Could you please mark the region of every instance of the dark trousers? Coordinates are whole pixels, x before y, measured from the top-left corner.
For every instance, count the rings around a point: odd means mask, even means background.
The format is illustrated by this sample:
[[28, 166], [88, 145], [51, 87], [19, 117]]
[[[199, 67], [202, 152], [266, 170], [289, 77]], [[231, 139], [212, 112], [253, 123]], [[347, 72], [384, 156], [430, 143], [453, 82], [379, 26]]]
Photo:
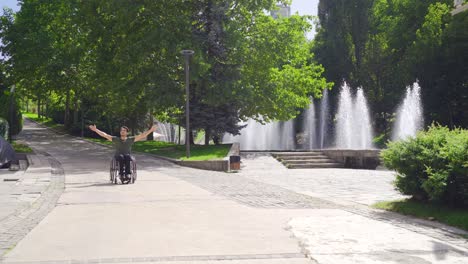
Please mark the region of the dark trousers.
[[125, 174], [131, 174], [131, 166], [130, 168], [131, 155], [129, 154], [122, 154], [118, 155], [115, 155], [115, 159], [118, 161], [119, 165], [119, 174], [122, 175], [124, 174], [124, 168], [125, 170]]

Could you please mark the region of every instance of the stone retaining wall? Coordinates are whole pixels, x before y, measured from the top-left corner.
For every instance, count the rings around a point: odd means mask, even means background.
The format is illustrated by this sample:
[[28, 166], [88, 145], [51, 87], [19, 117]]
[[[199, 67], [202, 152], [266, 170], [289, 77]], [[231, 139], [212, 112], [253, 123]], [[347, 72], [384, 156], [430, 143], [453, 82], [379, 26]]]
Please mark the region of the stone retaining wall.
[[174, 162], [179, 165], [184, 166], [200, 169], [218, 171], [229, 171], [229, 160], [225, 159], [221, 160], [217, 160], [201, 161], [182, 161], [180, 160]]
[[380, 150], [377, 149], [373, 150], [360, 150], [338, 149], [323, 149], [322, 152], [329, 157], [334, 160], [340, 163], [344, 164], [345, 168], [371, 169], [375, 169], [381, 163], [380, 158]]

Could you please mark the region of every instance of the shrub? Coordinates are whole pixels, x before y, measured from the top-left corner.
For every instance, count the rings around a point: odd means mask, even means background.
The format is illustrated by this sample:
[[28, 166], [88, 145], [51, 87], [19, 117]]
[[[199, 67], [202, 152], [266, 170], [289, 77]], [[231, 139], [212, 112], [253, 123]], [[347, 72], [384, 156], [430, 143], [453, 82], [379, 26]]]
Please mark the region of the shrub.
[[407, 139], [402, 141], [390, 142], [387, 149], [382, 152], [382, 156], [385, 166], [396, 171], [397, 175], [395, 183], [397, 189], [404, 194], [410, 195], [419, 200], [445, 203], [452, 206], [468, 207], [468, 131], [460, 129], [450, 130], [446, 127], [434, 125], [429, 128], [427, 132], [419, 132], [416, 137]]

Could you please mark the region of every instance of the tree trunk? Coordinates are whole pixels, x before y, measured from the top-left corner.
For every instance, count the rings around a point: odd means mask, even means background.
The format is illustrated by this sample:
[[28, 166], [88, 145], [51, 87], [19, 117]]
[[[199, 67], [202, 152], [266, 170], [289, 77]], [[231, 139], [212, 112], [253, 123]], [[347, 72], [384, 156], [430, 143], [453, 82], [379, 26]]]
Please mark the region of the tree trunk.
[[80, 106], [81, 114], [81, 137], [84, 137], [84, 117], [83, 102], [81, 102], [81, 108]]
[[79, 112], [78, 109], [79, 109], [78, 106], [78, 100], [76, 96], [74, 102], [73, 119], [73, 126], [77, 126], [78, 122], [79, 122], [78, 117]]
[[67, 90], [66, 95], [65, 113], [64, 114], [64, 126], [68, 129], [70, 126], [69, 114], [70, 106], [70, 90]]
[[448, 122], [449, 124], [449, 128], [452, 129], [454, 128], [453, 115], [453, 111], [449, 100], [447, 100], [448, 117], [449, 118]]
[[210, 130], [209, 128], [205, 128], [205, 145], [209, 145], [210, 137]]
[[45, 101], [44, 103], [45, 107], [45, 111], [42, 112], [44, 112], [43, 115], [47, 117], [47, 116], [51, 116], [49, 115], [48, 114], [48, 110], [49, 100], [48, 98], [43, 101]]
[[[151, 141], [154, 140], [154, 135], [155, 134], [152, 133], [148, 134], [147, 139], [147, 140]], [[150, 115], [150, 128], [152, 127], [154, 122], [154, 118], [151, 112]]]
[[213, 140], [215, 145], [219, 145], [220, 143], [220, 137], [216, 135], [217, 136], [213, 136]]
[[38, 119], [41, 119], [41, 113], [40, 109], [41, 103], [40, 97], [38, 95], [37, 104], [37, 111]]
[[106, 116], [107, 123], [109, 132], [112, 137], [113, 131], [114, 133], [112, 125], [108, 116]]
[[191, 141], [189, 141], [191, 145], [194, 145], [194, 139], [193, 132], [191, 131], [189, 131], [189, 140]]
[[178, 145], [182, 144], [181, 143], [181, 127], [179, 123], [178, 130]]

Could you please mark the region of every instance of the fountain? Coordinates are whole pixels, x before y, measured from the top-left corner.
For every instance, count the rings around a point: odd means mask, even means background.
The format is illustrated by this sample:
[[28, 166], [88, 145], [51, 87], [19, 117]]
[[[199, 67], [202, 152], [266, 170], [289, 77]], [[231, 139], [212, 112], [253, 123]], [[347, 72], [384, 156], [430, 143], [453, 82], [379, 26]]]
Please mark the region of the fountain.
[[340, 92], [337, 113], [336, 117], [337, 121], [336, 128], [336, 148], [343, 149], [367, 149], [372, 148], [372, 129], [370, 120], [369, 111], [367, 104], [362, 88], [358, 89], [355, 100], [353, 100], [349, 86], [345, 83], [344, 83]]
[[310, 102], [309, 107], [305, 110], [304, 117], [304, 135], [306, 136], [307, 140], [307, 145], [309, 150], [317, 148], [316, 139], [316, 123], [315, 108], [314, 104], [313, 97], [310, 97]]
[[312, 96], [310, 99], [311, 103], [310, 103], [308, 108], [304, 112], [303, 122], [304, 134], [306, 138], [306, 148], [310, 150], [313, 149], [322, 149], [326, 146], [327, 142], [328, 131], [329, 117], [329, 107], [328, 90], [324, 90], [322, 98], [320, 100], [319, 107], [320, 111], [317, 117], [315, 109], [314, 100]]
[[320, 108], [319, 129], [319, 140], [318, 144], [320, 149], [323, 149], [325, 145], [325, 137], [328, 133], [329, 113], [328, 91], [329, 90], [324, 90], [323, 96], [320, 102]]
[[[155, 132], [164, 135], [162, 136], [156, 139], [162, 141], [167, 142], [178, 143], [178, 126], [170, 123], [167, 123], [156, 121], [157, 126], [157, 130]], [[184, 140], [184, 134], [183, 132], [181, 138], [183, 143]]]
[[362, 88], [358, 88], [356, 97], [354, 113], [355, 117], [355, 120], [360, 120], [356, 124], [356, 132], [359, 137], [357, 144], [358, 149], [373, 149], [372, 139], [373, 141], [373, 136], [371, 122], [368, 105], [363, 92]]
[[417, 132], [422, 129], [424, 124], [423, 119], [422, 106], [420, 96], [420, 85], [416, 82], [411, 86], [413, 87], [407, 86], [406, 89], [406, 94], [404, 99], [397, 111], [396, 120], [393, 131], [392, 140], [404, 139], [408, 137], [415, 136]]
[[293, 122], [292, 120], [284, 122], [280, 121], [271, 122], [264, 125], [250, 118], [247, 122], [242, 122], [242, 125], [248, 125], [240, 131], [241, 135], [235, 136], [226, 133], [223, 138], [223, 143], [239, 142], [242, 150], [290, 150], [295, 148], [294, 137]]

